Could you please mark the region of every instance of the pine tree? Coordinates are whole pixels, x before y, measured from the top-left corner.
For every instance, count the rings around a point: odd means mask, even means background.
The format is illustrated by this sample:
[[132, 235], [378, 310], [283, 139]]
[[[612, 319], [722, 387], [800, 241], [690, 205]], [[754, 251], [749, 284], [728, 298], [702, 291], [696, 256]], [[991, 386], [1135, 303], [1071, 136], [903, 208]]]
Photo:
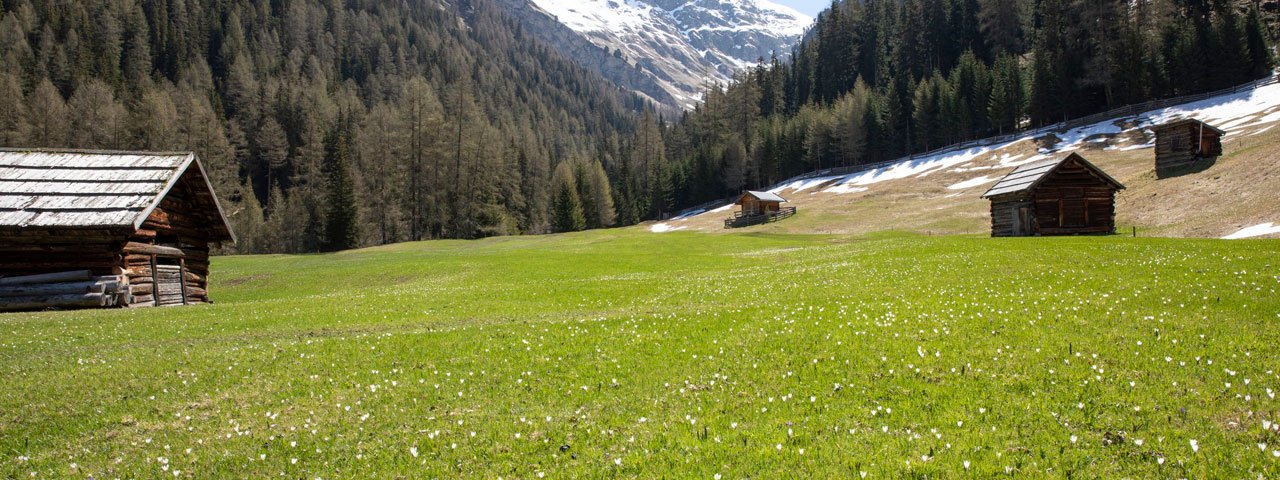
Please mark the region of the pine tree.
[[1001, 134], [1015, 129], [1022, 115], [1025, 103], [1025, 96], [1021, 68], [1016, 57], [1008, 54], [1000, 54], [992, 68], [992, 87], [987, 109], [988, 117], [990, 124], [996, 127]]
[[352, 128], [347, 119], [340, 117], [336, 126], [326, 136], [323, 172], [326, 179], [325, 212], [325, 231], [324, 246], [326, 251], [334, 251], [355, 248], [359, 242], [357, 206], [350, 170], [350, 140]]
[[1211, 60], [1209, 79], [1210, 83], [1208, 88], [1213, 89], [1227, 88], [1249, 80], [1253, 64], [1246, 35], [1240, 24], [1238, 15], [1231, 4], [1218, 9], [1213, 25], [1212, 42], [1213, 54]]
[[124, 146], [126, 138], [127, 111], [123, 105], [116, 100], [110, 86], [98, 79], [90, 79], [79, 87], [68, 102], [70, 111], [77, 113], [71, 117], [69, 144], [73, 147], [95, 149], [119, 149]]
[[62, 96], [49, 79], [45, 78], [39, 83], [31, 94], [28, 101], [28, 118], [31, 126], [28, 141], [31, 146], [56, 148], [65, 147], [68, 131], [68, 123], [69, 111]]
[[1244, 26], [1246, 43], [1249, 53], [1249, 77], [1254, 78], [1262, 78], [1271, 73], [1274, 63], [1272, 54], [1268, 44], [1265, 27], [1260, 17], [1256, 3], [1249, 9]]
[[[275, 118], [267, 117], [261, 121], [261, 125], [255, 135], [253, 145], [254, 156], [258, 161], [255, 170], [261, 172], [265, 180], [265, 189], [275, 188], [280, 182], [280, 174], [288, 159], [289, 149], [289, 144], [283, 129]], [[269, 197], [266, 207], [268, 211], [278, 206], [273, 204], [275, 197]]]
[[0, 72], [0, 146], [14, 147], [20, 146], [26, 142], [30, 128], [24, 94], [18, 77], [7, 72]]
[[585, 161], [573, 161], [573, 174], [576, 191], [582, 207], [582, 211], [585, 222], [585, 228], [592, 229], [601, 228], [599, 207], [594, 189], [595, 185], [591, 181], [591, 174]]
[[553, 179], [555, 194], [553, 208], [553, 229], [558, 232], [565, 232], [580, 231], [586, 228], [586, 220], [584, 216], [581, 202], [579, 198], [572, 168], [568, 162], [562, 162], [556, 167]]
[[616, 215], [612, 193], [608, 177], [601, 162], [597, 160], [592, 162], [589, 171], [589, 179], [593, 196], [592, 202], [595, 206], [596, 219], [588, 219], [588, 223], [593, 223], [599, 227], [609, 227], [615, 224]]

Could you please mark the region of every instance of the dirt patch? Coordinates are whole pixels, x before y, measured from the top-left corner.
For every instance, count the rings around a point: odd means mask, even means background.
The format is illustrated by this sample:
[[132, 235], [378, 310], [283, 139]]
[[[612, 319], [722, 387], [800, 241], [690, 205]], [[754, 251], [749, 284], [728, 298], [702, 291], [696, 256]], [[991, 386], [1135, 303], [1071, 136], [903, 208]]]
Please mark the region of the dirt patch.
[[266, 274], [257, 274], [248, 276], [233, 278], [222, 282], [222, 285], [230, 287], [257, 280], [264, 280], [272, 277], [274, 275]]

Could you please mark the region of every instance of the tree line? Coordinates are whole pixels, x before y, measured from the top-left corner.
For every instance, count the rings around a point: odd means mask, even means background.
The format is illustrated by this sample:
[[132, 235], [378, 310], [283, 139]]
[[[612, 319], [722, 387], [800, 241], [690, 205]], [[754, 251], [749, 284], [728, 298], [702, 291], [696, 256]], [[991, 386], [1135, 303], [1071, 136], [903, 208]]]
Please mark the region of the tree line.
[[774, 58], [738, 75], [729, 86], [708, 85], [704, 102], [665, 131], [674, 185], [674, 206], [695, 204], [820, 168], [879, 162], [964, 141], [1052, 123], [1142, 101], [1215, 90], [1268, 76], [1274, 65], [1274, 22], [1266, 21], [1257, 4], [1215, 0], [850, 0], [834, 2], [818, 19], [787, 63]]
[[0, 0], [0, 146], [195, 151], [205, 164], [241, 241], [229, 250], [244, 252], [306, 252], [436, 238], [464, 238], [602, 227], [641, 219], [648, 213], [615, 212], [615, 184], [645, 190], [645, 179], [620, 176], [631, 169], [629, 149], [647, 103], [586, 71], [535, 40], [488, 0], [458, 2], [361, 0], [91, 0], [72, 2], [45, 0]]

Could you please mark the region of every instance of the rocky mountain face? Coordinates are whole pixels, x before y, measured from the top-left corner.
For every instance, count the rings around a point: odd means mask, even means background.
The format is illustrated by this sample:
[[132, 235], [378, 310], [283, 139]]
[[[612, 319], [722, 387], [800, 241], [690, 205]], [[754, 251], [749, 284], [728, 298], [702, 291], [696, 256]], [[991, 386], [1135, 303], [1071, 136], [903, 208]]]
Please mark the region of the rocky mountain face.
[[663, 105], [679, 109], [691, 108], [700, 98], [707, 82], [725, 83], [736, 72], [776, 53], [780, 59], [787, 57], [813, 19], [790, 8], [761, 0], [498, 0], [527, 30], [581, 64], [598, 72], [621, 86], [635, 91]]

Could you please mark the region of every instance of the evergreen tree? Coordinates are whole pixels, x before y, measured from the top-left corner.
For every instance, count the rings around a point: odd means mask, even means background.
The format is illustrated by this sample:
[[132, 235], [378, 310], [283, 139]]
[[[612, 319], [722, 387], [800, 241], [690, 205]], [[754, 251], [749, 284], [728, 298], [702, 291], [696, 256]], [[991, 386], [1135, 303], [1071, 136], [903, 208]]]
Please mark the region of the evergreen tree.
[[991, 93], [987, 107], [987, 111], [990, 124], [996, 127], [1000, 133], [1014, 130], [1018, 125], [1018, 121], [1023, 113], [1025, 98], [1021, 67], [1016, 57], [1008, 54], [1000, 54], [992, 68], [992, 84]]
[[325, 139], [324, 172], [326, 179], [325, 212], [325, 250], [330, 251], [344, 250], [357, 247], [359, 242], [357, 206], [350, 170], [350, 140], [352, 128], [346, 119], [340, 118], [337, 125], [329, 132]]
[[586, 222], [575, 182], [572, 168], [568, 162], [562, 162], [556, 167], [553, 179], [555, 194], [553, 208], [553, 227], [556, 232], [563, 232], [579, 231], [586, 228]]
[[1274, 63], [1272, 54], [1270, 50], [1264, 25], [1260, 17], [1257, 5], [1250, 6], [1245, 23], [1245, 40], [1249, 54], [1249, 69], [1248, 73], [1251, 78], [1262, 78], [1271, 73]]

